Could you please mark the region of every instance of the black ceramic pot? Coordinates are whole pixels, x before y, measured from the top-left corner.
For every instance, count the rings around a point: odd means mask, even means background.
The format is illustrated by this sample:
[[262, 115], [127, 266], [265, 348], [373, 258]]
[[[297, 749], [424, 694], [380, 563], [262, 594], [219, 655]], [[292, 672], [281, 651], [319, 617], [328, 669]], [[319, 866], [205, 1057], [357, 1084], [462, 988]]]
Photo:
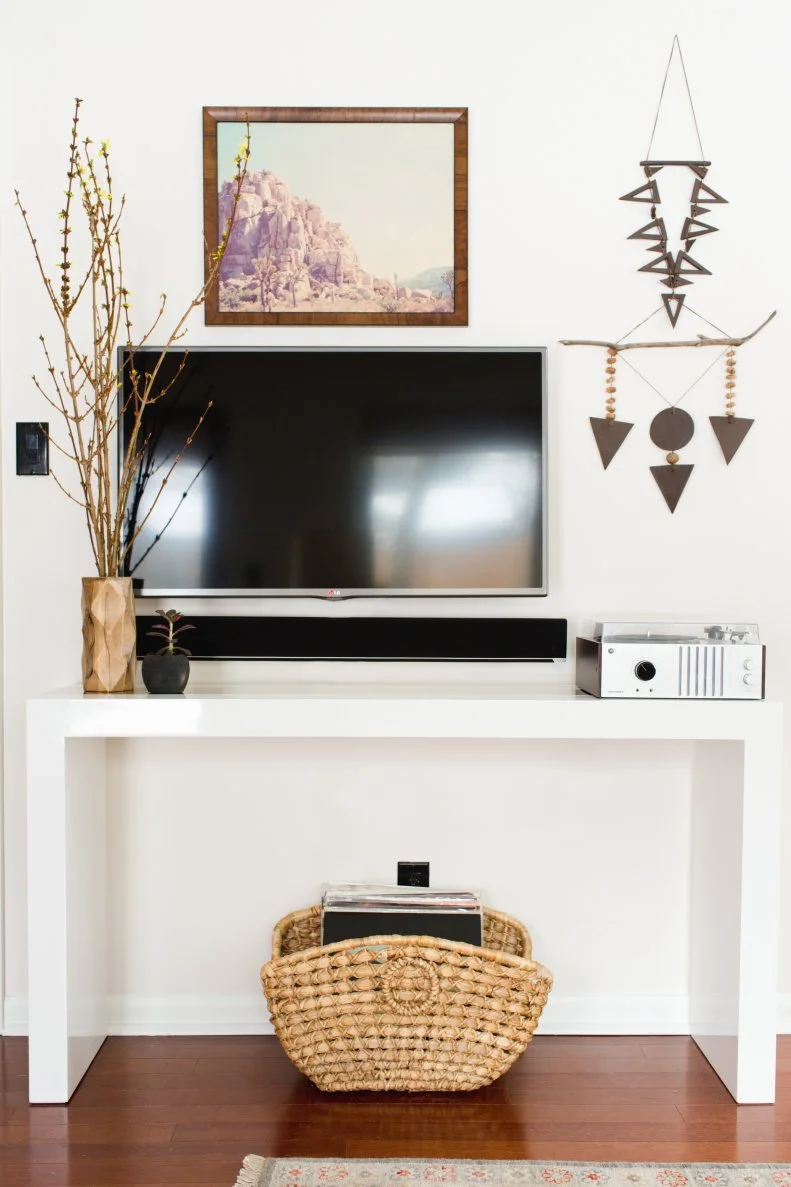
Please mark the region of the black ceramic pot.
[[144, 657], [142, 664], [142, 675], [145, 686], [150, 694], [179, 694], [183, 692], [188, 682], [190, 671], [189, 657], [185, 655], [164, 653], [166, 654], [149, 654]]

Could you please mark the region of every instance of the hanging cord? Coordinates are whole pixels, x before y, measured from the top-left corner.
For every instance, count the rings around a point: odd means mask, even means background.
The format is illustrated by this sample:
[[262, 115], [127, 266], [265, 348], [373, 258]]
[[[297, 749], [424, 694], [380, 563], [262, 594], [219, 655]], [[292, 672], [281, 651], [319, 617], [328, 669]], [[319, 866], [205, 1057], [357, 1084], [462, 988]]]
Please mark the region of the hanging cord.
[[677, 46], [690, 107], [692, 115], [699, 147], [701, 160], [705, 157], [697, 119], [679, 39], [677, 33], [674, 37], [662, 85], [648, 148], [645, 159], [650, 160], [651, 152], [669, 72], [675, 50]]
[[619, 353], [620, 360], [626, 363], [669, 407], [674, 408], [678, 406], [694, 388], [725, 355], [726, 350], [722, 350], [715, 358], [689, 387], [674, 401], [669, 400], [651, 381], [646, 378], [622, 352]]
[[650, 314], [626, 333], [616, 340], [616, 345], [622, 342], [644, 325], [659, 313], [660, 313], [665, 306], [661, 306]]
[[724, 337], [732, 337], [732, 335], [706, 318], [697, 311], [693, 309], [690, 305], [685, 305], [684, 308], [720, 334]]
[[[629, 359], [625, 353], [618, 351], [618, 358], [627, 364], [638, 377], [648, 386], [671, 408], [677, 406], [724, 356], [728, 347], [716, 356], [714, 360], [688, 388], [674, 401], [669, 400]], [[707, 325], [725, 337], [732, 337], [729, 333], [687, 305], [685, 309]], [[664, 306], [660, 307], [616, 341], [618, 345], [663, 310]]]
[[[647, 379], [637, 367], [620, 351], [619, 356], [634, 372], [640, 378], [671, 408], [677, 407], [693, 389], [724, 356], [729, 348], [724, 348], [690, 386], [674, 401], [669, 400], [651, 381]], [[729, 333], [688, 306], [684, 307], [700, 320], [726, 337], [732, 337]], [[651, 314], [646, 321], [656, 314]]]
[[[616, 345], [622, 343], [644, 325], [664, 310], [664, 305], [658, 308], [620, 337], [614, 341]], [[690, 306], [685, 304], [684, 309], [716, 331], [724, 337], [733, 337], [730, 333], [712, 322]]]

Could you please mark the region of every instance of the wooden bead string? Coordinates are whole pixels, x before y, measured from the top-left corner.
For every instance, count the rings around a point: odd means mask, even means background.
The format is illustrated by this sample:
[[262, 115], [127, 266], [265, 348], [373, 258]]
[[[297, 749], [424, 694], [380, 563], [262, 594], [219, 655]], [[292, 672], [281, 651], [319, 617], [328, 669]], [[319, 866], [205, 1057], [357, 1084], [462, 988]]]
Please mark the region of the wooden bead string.
[[607, 351], [606, 374], [606, 391], [607, 395], [606, 404], [606, 420], [611, 421], [616, 420], [616, 386], [615, 382], [616, 374], [616, 364], [618, 355], [618, 351], [613, 347], [609, 347]]
[[730, 420], [734, 415], [734, 410], [736, 382], [736, 351], [732, 346], [726, 353], [726, 371], [725, 388], [726, 414]]

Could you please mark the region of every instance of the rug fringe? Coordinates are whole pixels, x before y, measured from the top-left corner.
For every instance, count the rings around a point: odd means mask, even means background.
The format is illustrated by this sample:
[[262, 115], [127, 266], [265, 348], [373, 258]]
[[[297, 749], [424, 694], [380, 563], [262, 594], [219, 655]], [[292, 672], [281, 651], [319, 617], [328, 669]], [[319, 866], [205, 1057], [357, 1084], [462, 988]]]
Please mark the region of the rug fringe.
[[249, 1155], [244, 1158], [242, 1167], [236, 1182], [235, 1187], [259, 1187], [267, 1159], [254, 1155]]

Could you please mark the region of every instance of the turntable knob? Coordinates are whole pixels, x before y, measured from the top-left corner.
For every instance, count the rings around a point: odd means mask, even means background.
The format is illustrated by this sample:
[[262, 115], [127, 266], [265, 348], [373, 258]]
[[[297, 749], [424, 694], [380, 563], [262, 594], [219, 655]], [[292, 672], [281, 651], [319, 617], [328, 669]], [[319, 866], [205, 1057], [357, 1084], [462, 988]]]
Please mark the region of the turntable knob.
[[743, 683], [746, 685], [754, 685], [756, 682], [756, 675], [748, 673], [743, 676]]
[[636, 666], [634, 670], [636, 676], [639, 680], [646, 681], [653, 679], [656, 674], [656, 669], [654, 664], [649, 661], [640, 661]]
[[754, 670], [755, 666], [755, 660], [751, 658], [746, 658], [743, 663], [743, 668], [748, 671]]

